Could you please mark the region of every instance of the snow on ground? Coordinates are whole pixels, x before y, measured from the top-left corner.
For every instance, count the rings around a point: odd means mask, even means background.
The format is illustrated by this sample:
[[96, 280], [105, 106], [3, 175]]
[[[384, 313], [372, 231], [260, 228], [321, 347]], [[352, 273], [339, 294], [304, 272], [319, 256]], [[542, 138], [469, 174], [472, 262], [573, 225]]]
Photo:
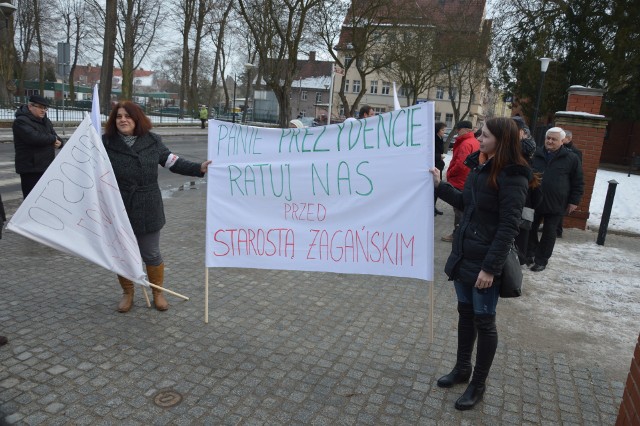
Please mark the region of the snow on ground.
[[608, 181], [613, 180], [618, 182], [608, 229], [615, 231], [623, 231], [640, 235], [640, 198], [637, 193], [640, 189], [640, 175], [633, 175], [629, 176], [625, 173], [599, 169], [597, 172], [590, 207], [590, 217], [587, 224], [591, 227], [599, 227], [609, 184]]

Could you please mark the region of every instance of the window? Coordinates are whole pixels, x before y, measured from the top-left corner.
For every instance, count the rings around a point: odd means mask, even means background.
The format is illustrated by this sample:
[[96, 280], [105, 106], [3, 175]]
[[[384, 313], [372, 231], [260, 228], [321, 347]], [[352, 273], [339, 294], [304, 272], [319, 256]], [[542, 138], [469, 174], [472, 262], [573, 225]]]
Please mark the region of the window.
[[301, 94], [301, 100], [307, 100], [308, 96], [308, 95], [307, 91], [302, 91]]
[[315, 97], [315, 103], [321, 103], [322, 101], [322, 93], [318, 92], [316, 92]]
[[347, 79], [346, 78], [344, 87], [344, 91], [346, 94], [349, 90], [349, 80]]
[[375, 107], [373, 108], [376, 115], [381, 114], [386, 112], [386, 108], [382, 107]]
[[381, 94], [385, 95], [389, 95], [390, 93], [390, 89], [391, 85], [390, 82], [384, 82], [383, 80], [382, 85]]
[[435, 115], [435, 120], [436, 122], [440, 122], [441, 120], [441, 114], [440, 112], [436, 112]]
[[401, 86], [398, 90], [398, 96], [403, 97], [408, 97], [412, 96], [412, 88], [403, 86]]
[[443, 98], [444, 100], [444, 88], [442, 87], [437, 87], [436, 92], [436, 99], [442, 100]]
[[345, 62], [344, 60], [345, 68], [348, 68], [350, 65], [353, 59], [351, 56], [345, 56]]
[[354, 80], [353, 83], [353, 93], [359, 93], [361, 88], [361, 81], [359, 80]]
[[344, 107], [342, 104], [339, 109], [339, 116], [342, 116], [340, 117], [344, 116]]
[[449, 89], [449, 99], [451, 100], [455, 100], [457, 97], [457, 88], [455, 87], [453, 87]]
[[445, 125], [446, 123], [447, 128], [451, 128], [453, 125], [453, 114], [447, 113], [446, 116], [445, 121]]
[[370, 93], [375, 94], [379, 93], [378, 92], [378, 82], [376, 79], [375, 81], [371, 81], [370, 92]]

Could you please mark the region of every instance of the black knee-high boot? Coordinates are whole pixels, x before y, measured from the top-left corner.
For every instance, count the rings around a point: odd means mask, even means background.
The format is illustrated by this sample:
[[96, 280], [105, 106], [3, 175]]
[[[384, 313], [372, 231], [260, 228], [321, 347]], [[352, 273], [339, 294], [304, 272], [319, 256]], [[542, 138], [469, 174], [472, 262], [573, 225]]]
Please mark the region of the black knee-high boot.
[[481, 316], [476, 316], [474, 320], [478, 335], [476, 362], [471, 382], [463, 394], [455, 403], [455, 408], [459, 410], [468, 410], [474, 407], [482, 399], [485, 389], [485, 383], [497, 348], [498, 338], [495, 320], [495, 315], [483, 315]]
[[471, 358], [476, 337], [476, 332], [474, 324], [474, 313], [472, 304], [458, 303], [459, 320], [458, 321], [458, 341], [456, 365], [450, 373], [440, 378], [436, 384], [440, 387], [449, 388], [456, 384], [464, 383], [468, 382], [472, 371]]

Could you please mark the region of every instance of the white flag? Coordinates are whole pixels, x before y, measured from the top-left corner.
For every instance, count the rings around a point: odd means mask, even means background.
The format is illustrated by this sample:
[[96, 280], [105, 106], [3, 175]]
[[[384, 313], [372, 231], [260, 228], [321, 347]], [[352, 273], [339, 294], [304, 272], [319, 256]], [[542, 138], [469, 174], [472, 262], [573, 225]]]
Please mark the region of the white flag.
[[100, 137], [93, 128], [88, 113], [83, 121], [13, 216], [7, 228], [26, 237], [63, 252], [81, 257], [142, 285], [146, 285], [139, 248], [125, 209], [112, 167]]
[[101, 117], [99, 99], [98, 85], [95, 83], [93, 91], [92, 107], [91, 114], [91, 120], [94, 128], [95, 128], [98, 135], [102, 135], [101, 122]]
[[398, 98], [397, 92], [396, 89], [396, 84], [397, 83], [393, 82], [393, 90], [394, 106], [394, 110], [400, 110], [401, 108]]

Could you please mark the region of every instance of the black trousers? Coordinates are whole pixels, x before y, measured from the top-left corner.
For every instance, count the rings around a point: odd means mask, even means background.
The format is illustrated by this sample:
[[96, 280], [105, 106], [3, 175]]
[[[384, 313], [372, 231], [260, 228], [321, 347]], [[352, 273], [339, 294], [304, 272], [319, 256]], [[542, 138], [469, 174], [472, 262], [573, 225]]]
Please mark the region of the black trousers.
[[[556, 232], [558, 225], [563, 220], [563, 215], [557, 214], [540, 214], [536, 212], [529, 235], [527, 253], [527, 257], [534, 257], [535, 264], [546, 266], [553, 252], [557, 236]], [[542, 233], [538, 238], [538, 230], [542, 220], [544, 220], [544, 225]]]
[[40, 173], [26, 173], [20, 174], [21, 182], [21, 187], [23, 195], [23, 198], [26, 198], [29, 193], [30, 193], [44, 173], [44, 172]]

